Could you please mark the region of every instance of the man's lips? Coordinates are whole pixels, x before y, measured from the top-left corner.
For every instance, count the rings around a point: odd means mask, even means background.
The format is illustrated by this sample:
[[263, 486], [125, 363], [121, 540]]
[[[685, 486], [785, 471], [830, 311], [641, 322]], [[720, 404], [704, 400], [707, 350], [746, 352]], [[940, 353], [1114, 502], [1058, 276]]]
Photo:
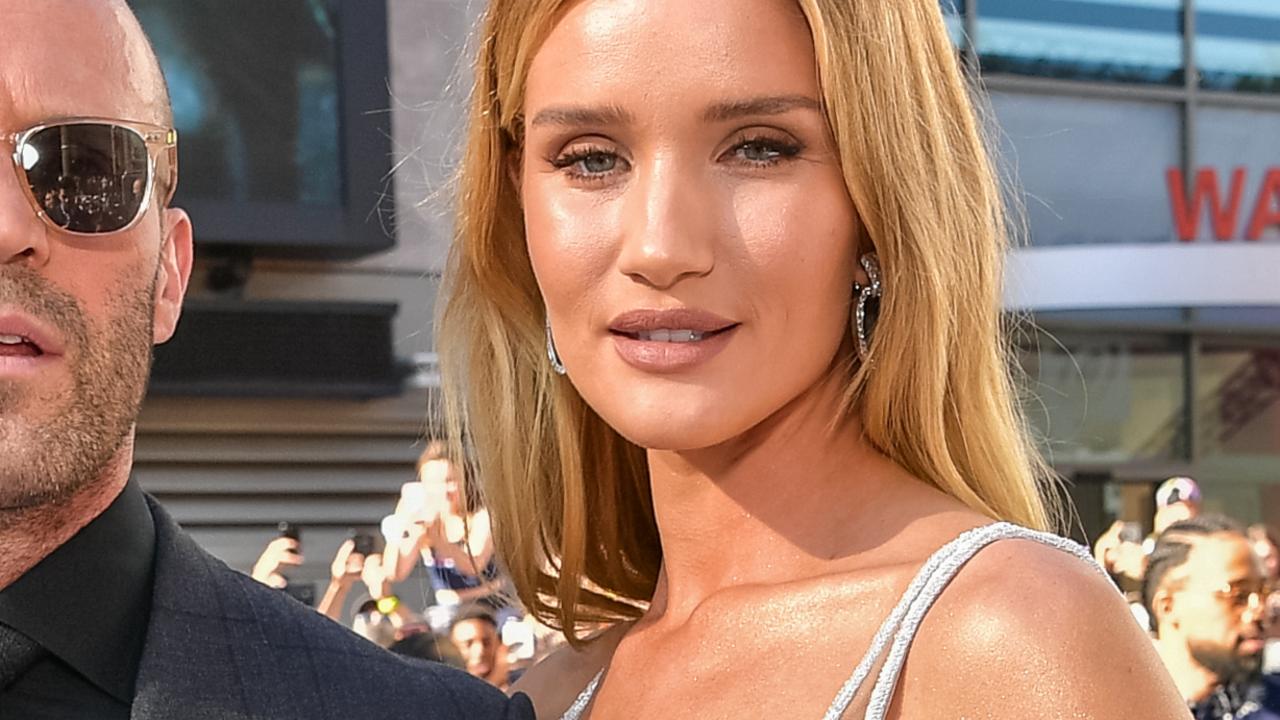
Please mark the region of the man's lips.
[[1265, 646], [1265, 641], [1259, 637], [1247, 637], [1240, 640], [1237, 646], [1242, 653], [1248, 655], [1253, 655], [1262, 652]]
[[[24, 313], [0, 311], [0, 353], [7, 347], [15, 349], [9, 354], [16, 355], [20, 349], [27, 355], [40, 356], [58, 356], [64, 354], [65, 348], [62, 338], [53, 328]], [[15, 344], [9, 341], [15, 338], [21, 338], [21, 343]]]

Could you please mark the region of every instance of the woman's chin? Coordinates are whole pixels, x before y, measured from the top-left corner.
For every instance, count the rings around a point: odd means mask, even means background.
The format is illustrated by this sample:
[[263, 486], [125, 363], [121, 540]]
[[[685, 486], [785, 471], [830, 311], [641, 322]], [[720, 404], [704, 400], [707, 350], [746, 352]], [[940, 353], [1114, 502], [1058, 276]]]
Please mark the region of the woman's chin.
[[631, 443], [648, 450], [671, 451], [691, 451], [716, 446], [746, 431], [751, 423], [737, 423], [723, 414], [696, 410], [683, 412], [668, 410], [661, 413], [625, 412], [603, 416], [606, 422]]

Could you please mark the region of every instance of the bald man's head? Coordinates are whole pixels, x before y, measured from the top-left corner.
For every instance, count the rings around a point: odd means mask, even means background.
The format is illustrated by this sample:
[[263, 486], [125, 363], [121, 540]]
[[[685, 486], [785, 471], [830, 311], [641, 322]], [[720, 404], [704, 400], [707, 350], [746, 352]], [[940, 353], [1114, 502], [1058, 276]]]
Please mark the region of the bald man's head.
[[166, 80], [158, 57], [152, 44], [132, 11], [125, 0], [110, 0], [107, 4], [114, 14], [115, 20], [130, 39], [126, 44], [133, 66], [138, 69], [136, 91], [151, 105], [160, 125], [173, 127], [172, 107]]
[[40, 116], [19, 118], [19, 124], [56, 116], [105, 116], [172, 126], [172, 112], [165, 78], [153, 48], [125, 0], [0, 0], [0, 16], [6, 20], [0, 26], [0, 127], [8, 125], [7, 114]]

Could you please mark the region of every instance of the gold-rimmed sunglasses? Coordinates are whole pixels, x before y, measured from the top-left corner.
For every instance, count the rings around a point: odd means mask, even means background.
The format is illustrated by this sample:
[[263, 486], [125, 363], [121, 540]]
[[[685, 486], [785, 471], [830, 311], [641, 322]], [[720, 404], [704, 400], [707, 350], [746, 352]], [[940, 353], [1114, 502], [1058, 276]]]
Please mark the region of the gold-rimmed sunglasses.
[[0, 138], [12, 144], [14, 168], [35, 212], [46, 223], [63, 232], [78, 235], [99, 235], [121, 232], [132, 228], [141, 219], [156, 192], [163, 206], [171, 200], [177, 184], [177, 132], [173, 128], [118, 119], [87, 117], [72, 117], [46, 121], [15, 133], [0, 134]]
[[1259, 606], [1265, 605], [1268, 597], [1274, 590], [1269, 584], [1239, 584], [1225, 583], [1217, 587], [1209, 586], [1186, 586], [1181, 589], [1208, 595], [1226, 603], [1234, 609], [1242, 610], [1255, 604]]

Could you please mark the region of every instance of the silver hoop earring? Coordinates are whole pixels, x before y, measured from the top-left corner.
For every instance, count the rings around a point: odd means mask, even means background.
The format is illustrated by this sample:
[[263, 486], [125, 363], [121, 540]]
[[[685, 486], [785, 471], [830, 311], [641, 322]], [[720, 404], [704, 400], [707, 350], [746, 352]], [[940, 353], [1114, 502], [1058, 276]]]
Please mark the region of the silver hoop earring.
[[[857, 296], [855, 312], [855, 320], [857, 349], [860, 361], [866, 363], [870, 355], [870, 341], [879, 313], [879, 303], [883, 291], [878, 256], [874, 253], [867, 253], [861, 257], [860, 263], [868, 276], [870, 282], [866, 285], [854, 282], [854, 291]], [[874, 308], [869, 306], [874, 300]]]
[[549, 318], [547, 318], [545, 326], [546, 330], [546, 349], [548, 358], [552, 368], [555, 373], [562, 376], [566, 375], [567, 371], [560, 358], [557, 351], [552, 334]]

